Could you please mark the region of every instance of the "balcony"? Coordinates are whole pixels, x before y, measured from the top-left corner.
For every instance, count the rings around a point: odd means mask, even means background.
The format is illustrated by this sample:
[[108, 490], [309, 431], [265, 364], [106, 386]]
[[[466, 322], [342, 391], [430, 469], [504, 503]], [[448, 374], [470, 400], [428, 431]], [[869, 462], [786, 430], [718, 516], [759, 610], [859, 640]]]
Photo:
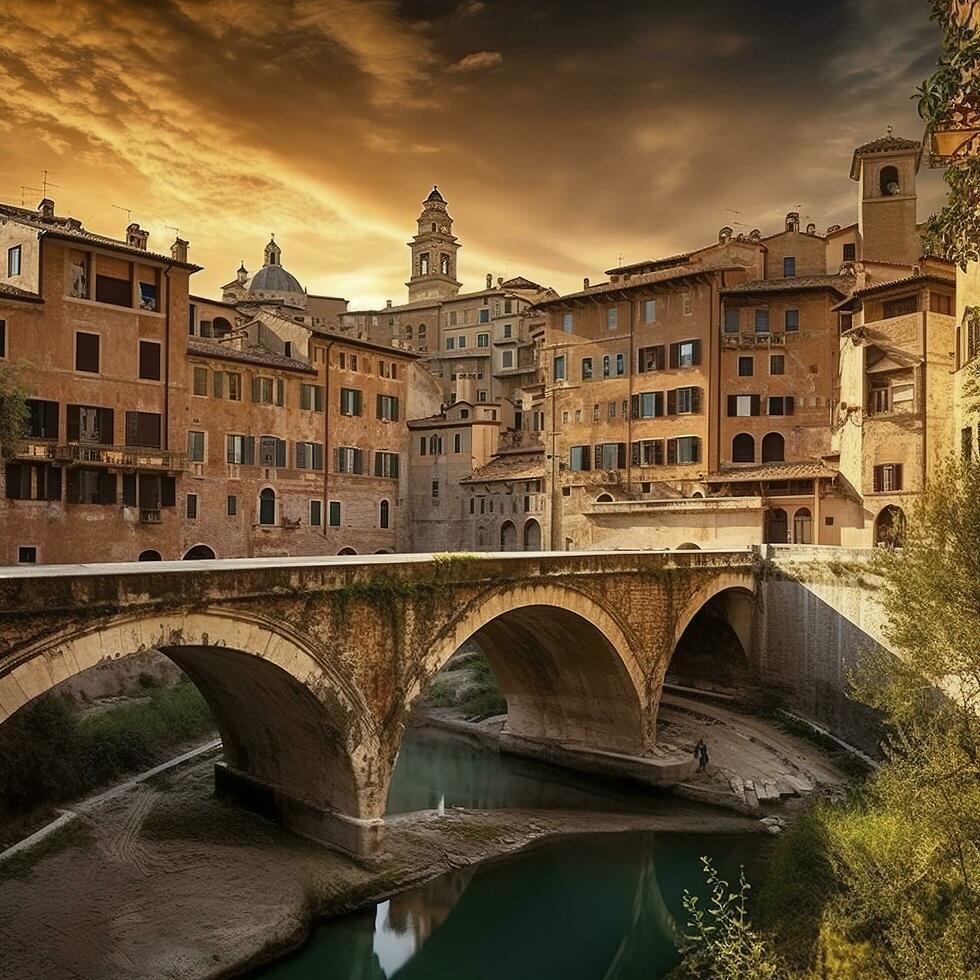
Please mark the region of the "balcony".
[[786, 347], [786, 333], [781, 331], [770, 333], [753, 333], [745, 332], [738, 334], [722, 333], [722, 350], [767, 348], [778, 347]]
[[124, 470], [150, 470], [174, 473], [187, 469], [187, 455], [159, 449], [82, 443], [59, 444], [55, 442], [28, 439], [19, 446], [16, 454], [19, 458], [42, 459], [49, 460], [59, 465], [103, 466]]
[[141, 524], [145, 524], [154, 525], [162, 523], [162, 511], [158, 508], [146, 508], [140, 507], [139, 520]]

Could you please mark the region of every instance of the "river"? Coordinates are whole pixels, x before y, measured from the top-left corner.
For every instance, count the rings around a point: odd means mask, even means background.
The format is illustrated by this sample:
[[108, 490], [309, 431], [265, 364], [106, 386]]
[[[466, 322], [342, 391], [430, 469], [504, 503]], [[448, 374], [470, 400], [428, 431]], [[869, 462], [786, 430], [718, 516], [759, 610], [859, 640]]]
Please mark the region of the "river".
[[[758, 835], [703, 835], [633, 833], [563, 838], [514, 856], [448, 874], [362, 911], [324, 923], [300, 951], [251, 975], [267, 980], [523, 980], [657, 980], [677, 964], [677, 942], [686, 921], [682, 900], [685, 888], [705, 895], [700, 857], [707, 854], [733, 882], [742, 863], [757, 880], [763, 864], [766, 839]], [[591, 782], [553, 768], [497, 754], [454, 739], [410, 732], [402, 749], [389, 797], [390, 814], [440, 806], [550, 808], [634, 811], [652, 806], [648, 799], [620, 788]], [[667, 802], [660, 797], [652, 804], [660, 808]]]

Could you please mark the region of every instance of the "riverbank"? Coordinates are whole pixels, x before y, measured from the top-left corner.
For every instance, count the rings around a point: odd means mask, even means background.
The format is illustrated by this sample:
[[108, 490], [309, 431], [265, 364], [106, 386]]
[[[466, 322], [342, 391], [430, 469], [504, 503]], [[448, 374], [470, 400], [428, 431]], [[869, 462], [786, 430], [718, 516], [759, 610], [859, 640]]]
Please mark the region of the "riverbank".
[[694, 833], [752, 833], [764, 830], [758, 820], [670, 797], [653, 799], [649, 812], [628, 814], [524, 809], [423, 812], [391, 818], [384, 856], [369, 867], [297, 838], [264, 819], [215, 799], [211, 787], [214, 755], [114, 796], [45, 843], [40, 850], [0, 869], [0, 921], [4, 922], [0, 980], [134, 980], [145, 977], [199, 980], [230, 977], [274, 959], [304, 942], [316, 920], [363, 908], [454, 869], [472, 866], [561, 836], [643, 830]]

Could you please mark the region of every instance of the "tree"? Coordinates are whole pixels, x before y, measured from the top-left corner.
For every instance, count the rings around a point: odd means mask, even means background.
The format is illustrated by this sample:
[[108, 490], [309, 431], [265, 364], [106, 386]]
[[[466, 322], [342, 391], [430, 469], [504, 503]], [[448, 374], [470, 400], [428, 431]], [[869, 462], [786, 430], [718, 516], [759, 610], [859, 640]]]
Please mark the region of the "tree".
[[26, 393], [22, 383], [21, 370], [16, 366], [0, 364], [0, 457], [10, 457], [17, 442], [23, 437], [27, 414]]

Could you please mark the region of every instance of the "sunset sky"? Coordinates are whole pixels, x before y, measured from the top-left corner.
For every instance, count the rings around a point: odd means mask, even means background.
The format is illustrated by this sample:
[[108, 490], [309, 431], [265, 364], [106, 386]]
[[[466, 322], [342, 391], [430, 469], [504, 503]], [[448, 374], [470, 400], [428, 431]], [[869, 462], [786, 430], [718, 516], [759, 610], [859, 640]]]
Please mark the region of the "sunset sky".
[[[151, 233], [150, 248], [166, 251], [177, 226], [204, 270], [193, 278], [194, 292], [213, 296], [243, 260], [255, 272], [271, 231], [283, 249], [283, 264], [312, 292], [349, 297], [355, 307], [405, 300], [409, 240], [423, 199], [434, 182], [447, 197], [461, 243], [460, 272], [465, 288], [479, 288], [486, 273], [526, 276], [566, 292], [609, 267], [708, 243], [726, 223], [777, 230], [786, 211], [796, 209], [819, 227], [852, 221], [856, 186], [847, 177], [852, 148], [893, 126], [897, 134], [920, 139], [923, 128], [910, 97], [937, 59], [939, 31], [928, 20], [928, 0], [687, 0], [605, 1], [547, 0], [75, 0], [69, 3], [0, 0], [0, 199], [20, 204], [23, 185], [38, 188], [47, 167], [58, 212], [78, 216], [91, 230], [122, 237], [127, 209]], [[919, 214], [934, 210], [942, 193], [938, 174], [922, 170]], [[25, 203], [36, 206], [41, 194], [28, 189]]]

